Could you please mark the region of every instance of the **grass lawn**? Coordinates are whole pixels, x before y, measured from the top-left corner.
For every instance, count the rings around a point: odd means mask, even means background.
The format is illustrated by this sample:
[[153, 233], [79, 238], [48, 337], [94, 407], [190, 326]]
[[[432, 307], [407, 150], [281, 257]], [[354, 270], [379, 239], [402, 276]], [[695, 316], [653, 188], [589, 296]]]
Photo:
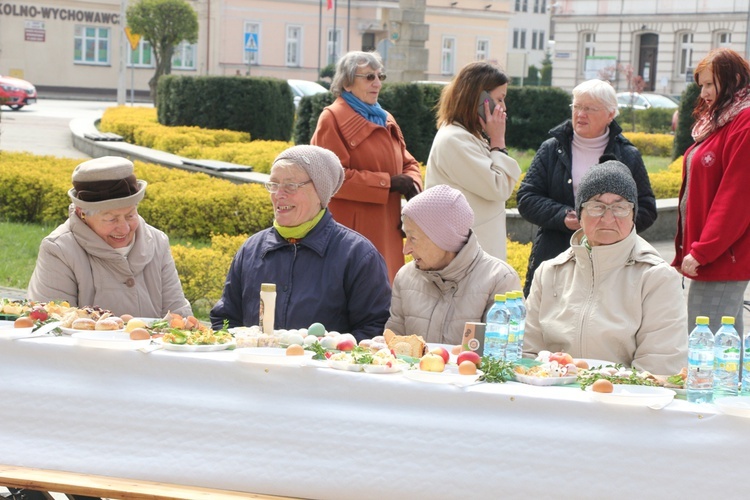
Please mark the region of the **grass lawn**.
[[[654, 173], [666, 169], [671, 162], [671, 159], [667, 157], [645, 156], [643, 158], [646, 168], [649, 173]], [[535, 155], [535, 150], [525, 150], [527, 151], [511, 149], [510, 154], [518, 163], [523, 173], [527, 171]]]

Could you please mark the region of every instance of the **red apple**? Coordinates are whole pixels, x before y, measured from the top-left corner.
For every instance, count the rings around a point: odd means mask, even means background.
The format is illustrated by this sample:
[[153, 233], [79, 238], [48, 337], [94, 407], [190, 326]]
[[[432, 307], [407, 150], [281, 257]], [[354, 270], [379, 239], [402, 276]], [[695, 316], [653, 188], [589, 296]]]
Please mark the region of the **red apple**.
[[46, 310], [42, 308], [34, 308], [30, 313], [29, 315], [32, 319], [44, 322], [49, 318], [48, 314]]
[[440, 355], [443, 359], [444, 363], [446, 364], [449, 362], [450, 358], [450, 354], [447, 350], [442, 347], [436, 347], [429, 351], [429, 352]]
[[472, 362], [479, 368], [481, 365], [481, 357], [476, 352], [472, 351], [463, 351], [458, 355], [457, 362], [458, 365], [461, 365], [462, 362], [467, 360]]
[[337, 344], [336, 348], [341, 351], [350, 351], [356, 347], [356, 343], [350, 339], [349, 340], [348, 338], [341, 341]]
[[442, 372], [445, 367], [445, 363], [440, 355], [433, 353], [428, 353], [423, 356], [420, 360], [419, 366], [420, 370], [426, 371], [437, 372]]
[[557, 361], [560, 366], [564, 366], [568, 364], [573, 363], [573, 358], [570, 354], [562, 352], [556, 352], [550, 355], [550, 361]]

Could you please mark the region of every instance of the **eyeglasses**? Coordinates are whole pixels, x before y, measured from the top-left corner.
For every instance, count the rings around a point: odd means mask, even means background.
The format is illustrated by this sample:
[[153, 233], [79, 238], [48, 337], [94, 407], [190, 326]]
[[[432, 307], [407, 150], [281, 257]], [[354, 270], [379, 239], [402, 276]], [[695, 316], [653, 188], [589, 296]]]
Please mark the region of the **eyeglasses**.
[[365, 78], [367, 81], [371, 82], [375, 80], [377, 78], [382, 82], [386, 80], [387, 76], [387, 75], [383, 73], [377, 74], [373, 73], [369, 73], [367, 74], [355, 74], [355, 77]]
[[606, 204], [595, 201], [589, 201], [581, 204], [586, 211], [587, 214], [592, 217], [603, 217], [608, 209], [609, 209], [616, 218], [624, 218], [629, 216], [634, 208], [634, 204], [629, 202], [619, 202], [611, 204]]
[[281, 189], [288, 194], [295, 194], [298, 190], [301, 187], [312, 182], [312, 179], [304, 182], [298, 183], [293, 183], [291, 182], [287, 183], [265, 182], [264, 185], [267, 190], [271, 193], [277, 193]]
[[587, 114], [594, 113], [598, 112], [602, 110], [602, 108], [591, 107], [587, 106], [583, 106], [576, 104], [571, 104], [570, 107], [574, 112], [579, 113], [583, 113]]

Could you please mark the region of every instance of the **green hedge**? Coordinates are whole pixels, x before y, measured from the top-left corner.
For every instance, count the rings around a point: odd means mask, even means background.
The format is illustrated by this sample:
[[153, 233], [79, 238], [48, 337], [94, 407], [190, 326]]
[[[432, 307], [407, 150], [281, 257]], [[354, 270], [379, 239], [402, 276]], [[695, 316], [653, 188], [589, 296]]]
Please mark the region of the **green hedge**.
[[506, 133], [506, 143], [510, 146], [517, 149], [530, 149], [537, 150], [543, 141], [549, 138], [549, 130], [571, 117], [571, 95], [562, 89], [551, 87], [509, 87], [507, 98], [508, 114], [508, 123]]
[[158, 119], [161, 124], [171, 126], [196, 126], [209, 129], [225, 129], [250, 133], [253, 139], [289, 141], [294, 119], [294, 107], [291, 89], [285, 80], [262, 77], [193, 77], [169, 75], [160, 78], [157, 99]]
[[689, 146], [693, 144], [691, 132], [695, 121], [692, 114], [700, 94], [700, 88], [696, 83], [691, 83], [684, 91], [680, 100], [679, 113], [677, 128], [675, 135], [674, 148], [671, 158], [675, 159], [683, 155]]

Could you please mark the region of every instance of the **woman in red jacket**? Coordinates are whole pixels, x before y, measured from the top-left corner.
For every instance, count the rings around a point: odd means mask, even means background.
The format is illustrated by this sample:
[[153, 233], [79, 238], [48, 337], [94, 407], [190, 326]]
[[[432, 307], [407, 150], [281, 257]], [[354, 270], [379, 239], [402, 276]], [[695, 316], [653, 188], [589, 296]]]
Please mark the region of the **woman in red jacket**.
[[381, 58], [377, 52], [348, 52], [338, 62], [330, 91], [338, 98], [321, 113], [311, 143], [333, 151], [339, 158], [345, 170], [345, 180], [342, 187], [331, 200], [329, 207], [335, 221], [358, 232], [371, 241], [385, 259], [391, 283], [404, 262], [402, 250], [403, 238], [401, 231], [401, 197], [409, 199], [422, 191], [422, 181], [418, 162], [406, 149], [401, 130], [391, 114], [382, 109], [378, 103], [378, 96], [386, 77]]
[[696, 67], [693, 77], [702, 90], [694, 111], [696, 123], [691, 133], [696, 143], [684, 153], [683, 182], [680, 194], [680, 212], [676, 241], [676, 255], [673, 264], [686, 277], [692, 279], [688, 295], [688, 309], [689, 321], [699, 315], [709, 316], [712, 327], [719, 327], [721, 315], [735, 316], [737, 332], [742, 332], [743, 298], [750, 276], [750, 211], [747, 207], [747, 189], [750, 184], [750, 169], [747, 162], [750, 157], [750, 65], [738, 53], [726, 48], [712, 50]]

